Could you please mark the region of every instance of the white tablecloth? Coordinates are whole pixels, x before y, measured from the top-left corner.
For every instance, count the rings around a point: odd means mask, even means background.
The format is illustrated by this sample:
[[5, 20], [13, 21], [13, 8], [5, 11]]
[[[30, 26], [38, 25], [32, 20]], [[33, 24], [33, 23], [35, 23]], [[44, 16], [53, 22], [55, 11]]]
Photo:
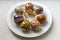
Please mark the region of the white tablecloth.
[[[52, 26], [48, 32], [41, 36], [36, 38], [29, 39], [30, 40], [60, 40], [60, 1], [37, 1], [39, 2], [47, 7], [50, 11], [53, 17], [53, 22]], [[1, 0], [0, 3], [0, 40], [28, 40], [27, 38], [23, 38], [18, 36], [11, 32], [9, 28], [8, 27], [7, 23], [6, 22], [6, 15], [9, 9], [14, 5], [19, 2], [22, 2], [20, 1], [3, 1]]]

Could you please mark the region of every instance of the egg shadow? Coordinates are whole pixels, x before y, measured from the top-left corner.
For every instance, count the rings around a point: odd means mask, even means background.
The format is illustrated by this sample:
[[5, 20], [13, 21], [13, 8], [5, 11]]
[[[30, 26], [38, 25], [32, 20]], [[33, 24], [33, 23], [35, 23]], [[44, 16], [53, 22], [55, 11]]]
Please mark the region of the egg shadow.
[[47, 32], [40, 36], [32, 38], [28, 38], [22, 37], [18, 35], [17, 35], [13, 32], [10, 30], [15, 37], [21, 40], [40, 40], [44, 38], [50, 34], [53, 28], [54, 23], [54, 19], [52, 22], [52, 24], [50, 28]]

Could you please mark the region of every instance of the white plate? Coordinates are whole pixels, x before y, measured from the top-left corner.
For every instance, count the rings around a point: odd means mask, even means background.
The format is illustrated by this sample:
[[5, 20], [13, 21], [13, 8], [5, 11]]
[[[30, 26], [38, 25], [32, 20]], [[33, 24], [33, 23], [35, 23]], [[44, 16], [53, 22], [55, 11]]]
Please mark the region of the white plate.
[[14, 6], [8, 11], [7, 18], [7, 23], [10, 29], [15, 33], [20, 36], [25, 37], [31, 38], [34, 37], [40, 36], [48, 31], [51, 26], [52, 22], [52, 17], [49, 11], [46, 7], [39, 3], [35, 2], [30, 2], [34, 4], [34, 6], [39, 7], [37, 6], [42, 6], [44, 10], [45, 11], [43, 11], [46, 16], [47, 20], [47, 23], [40, 28], [42, 29], [38, 32], [34, 32], [32, 31], [28, 33], [23, 33], [20, 28], [21, 27], [16, 27], [15, 23], [13, 21], [13, 15], [16, 13], [13, 12], [16, 7], [20, 5], [20, 6], [24, 6], [24, 4], [28, 3], [26, 2], [21, 2], [19, 3]]

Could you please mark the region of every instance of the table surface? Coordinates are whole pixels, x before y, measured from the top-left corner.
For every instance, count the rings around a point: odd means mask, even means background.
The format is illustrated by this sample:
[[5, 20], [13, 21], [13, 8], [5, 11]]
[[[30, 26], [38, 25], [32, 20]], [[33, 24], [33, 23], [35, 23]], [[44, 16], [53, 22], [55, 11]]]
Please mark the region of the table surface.
[[39, 37], [35, 38], [31, 38], [27, 39], [29, 38], [24, 38], [17, 35], [10, 31], [10, 29], [8, 27], [6, 20], [6, 15], [9, 9], [14, 5], [19, 2], [21, 1], [0, 1], [0, 40], [60, 40], [60, 1], [37, 1], [39, 2], [45, 6], [49, 9], [51, 13], [53, 18], [53, 22], [52, 26], [49, 30], [48, 32], [47, 32], [43, 35]]

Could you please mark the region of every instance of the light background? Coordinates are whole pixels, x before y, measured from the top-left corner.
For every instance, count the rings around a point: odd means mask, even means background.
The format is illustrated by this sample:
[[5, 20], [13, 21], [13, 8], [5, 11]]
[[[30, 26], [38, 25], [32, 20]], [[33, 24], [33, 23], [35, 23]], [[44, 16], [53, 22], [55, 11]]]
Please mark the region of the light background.
[[27, 0], [0, 0], [0, 40], [60, 40], [60, 0], [32, 0], [30, 1], [35, 1], [39, 2], [47, 7], [50, 11], [53, 17], [53, 22], [52, 26], [48, 32], [41, 36], [36, 38], [29, 39], [20, 37], [16, 35], [10, 31], [6, 22], [6, 15], [9, 9], [14, 5], [19, 2], [24, 1], [29, 1]]

